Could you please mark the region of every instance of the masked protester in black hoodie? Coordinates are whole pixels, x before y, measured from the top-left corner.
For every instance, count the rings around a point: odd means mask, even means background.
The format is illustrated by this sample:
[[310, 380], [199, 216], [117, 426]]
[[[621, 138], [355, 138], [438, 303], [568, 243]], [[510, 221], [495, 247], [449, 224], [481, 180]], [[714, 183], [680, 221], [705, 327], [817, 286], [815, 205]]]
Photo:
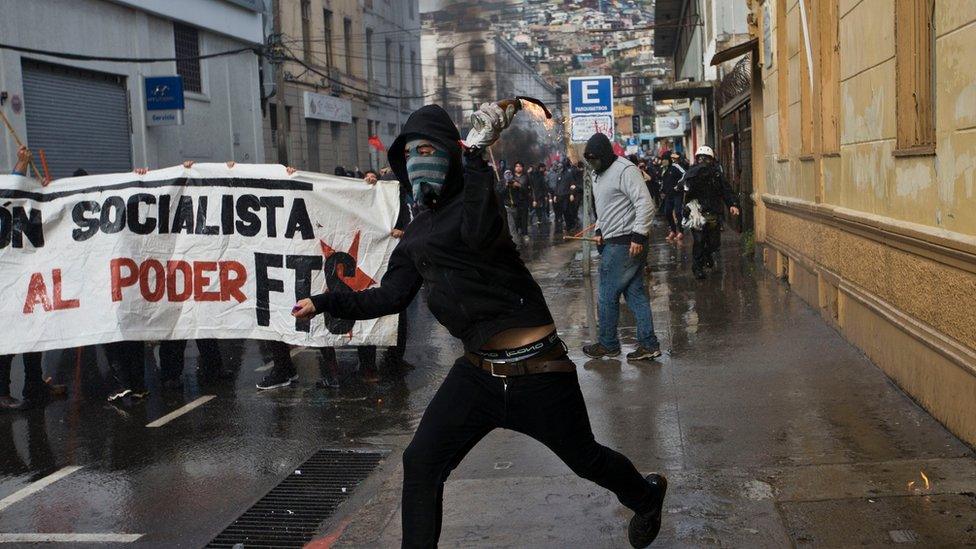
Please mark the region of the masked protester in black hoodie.
[[399, 312], [409, 304], [423, 283], [429, 287], [428, 305], [437, 320], [464, 343], [466, 354], [458, 359], [430, 403], [413, 438], [403, 454], [402, 547], [436, 547], [440, 531], [444, 482], [470, 449], [494, 428], [508, 428], [535, 438], [553, 450], [576, 473], [614, 492], [622, 503], [636, 512], [630, 524], [630, 541], [636, 547], [647, 547], [658, 533], [667, 481], [656, 473], [643, 478], [626, 457], [594, 441], [573, 363], [568, 359], [541, 290], [518, 255], [493, 188], [493, 173], [481, 154], [510, 122], [515, 110], [504, 112], [496, 105], [485, 104], [477, 114], [492, 131], [465, 151], [454, 123], [438, 105], [425, 106], [412, 114], [389, 150], [390, 164], [400, 180], [427, 209], [414, 219], [395, 248], [380, 286], [359, 292], [330, 292], [299, 301], [295, 316], [305, 319], [322, 312], [344, 319], [369, 319]]
[[[714, 254], [719, 251], [721, 242], [721, 226], [726, 207], [732, 215], [739, 215], [739, 205], [729, 183], [716, 162], [712, 148], [702, 145], [696, 152], [696, 164], [686, 171], [684, 176], [685, 204], [697, 200], [705, 221], [701, 227], [692, 230], [693, 238], [693, 259], [692, 270], [697, 279], [706, 279], [705, 269], [714, 268]], [[686, 205], [685, 210], [690, 210]]]

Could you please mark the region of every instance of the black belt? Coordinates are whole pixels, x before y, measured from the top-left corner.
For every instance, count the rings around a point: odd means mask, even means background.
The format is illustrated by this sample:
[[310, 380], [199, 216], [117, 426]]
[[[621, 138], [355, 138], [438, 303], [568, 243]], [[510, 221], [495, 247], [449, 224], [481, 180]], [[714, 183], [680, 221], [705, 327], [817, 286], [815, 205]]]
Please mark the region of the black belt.
[[499, 362], [490, 361], [475, 353], [468, 352], [464, 356], [470, 363], [488, 372], [494, 377], [511, 377], [534, 374], [562, 372], [574, 372], [576, 368], [575, 363], [566, 357], [565, 349], [561, 344], [555, 346], [550, 350], [526, 359], [506, 362]]

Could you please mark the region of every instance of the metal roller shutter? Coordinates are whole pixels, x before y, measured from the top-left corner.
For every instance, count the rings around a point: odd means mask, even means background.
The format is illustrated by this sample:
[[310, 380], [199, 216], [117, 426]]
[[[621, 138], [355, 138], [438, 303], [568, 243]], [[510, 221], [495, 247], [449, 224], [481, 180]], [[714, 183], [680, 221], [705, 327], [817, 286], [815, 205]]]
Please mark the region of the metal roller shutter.
[[22, 63], [23, 83], [28, 145], [35, 150], [44, 149], [50, 174], [56, 178], [69, 176], [81, 167], [90, 174], [124, 172], [132, 170], [131, 151], [131, 138], [128, 101], [124, 77], [24, 59]]

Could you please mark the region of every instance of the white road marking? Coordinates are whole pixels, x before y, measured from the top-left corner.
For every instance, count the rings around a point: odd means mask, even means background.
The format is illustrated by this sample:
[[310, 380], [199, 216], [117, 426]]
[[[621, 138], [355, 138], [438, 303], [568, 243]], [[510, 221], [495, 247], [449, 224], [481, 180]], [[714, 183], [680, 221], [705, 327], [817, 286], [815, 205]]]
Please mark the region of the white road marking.
[[0, 543], [131, 543], [140, 539], [144, 534], [95, 533], [90, 534], [82, 533], [0, 533]]
[[77, 471], [83, 467], [80, 466], [70, 466], [61, 469], [13, 493], [0, 501], [0, 512], [8, 507], [42, 490], [51, 484]]
[[204, 395], [174, 411], [169, 413], [146, 425], [147, 428], [155, 428], [160, 427], [173, 420], [213, 399], [217, 395]]
[[[274, 361], [269, 361], [269, 362], [255, 369], [255, 372], [262, 372], [267, 371], [272, 369], [274, 365]], [[296, 347], [290, 351], [290, 356], [293, 357], [307, 349], [303, 347]]]

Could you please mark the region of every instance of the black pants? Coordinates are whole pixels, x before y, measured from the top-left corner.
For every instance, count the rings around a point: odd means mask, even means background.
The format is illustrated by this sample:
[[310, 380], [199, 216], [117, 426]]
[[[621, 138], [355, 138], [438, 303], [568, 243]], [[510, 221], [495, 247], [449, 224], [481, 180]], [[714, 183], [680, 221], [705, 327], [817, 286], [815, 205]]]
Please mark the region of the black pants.
[[565, 211], [565, 220], [567, 231], [577, 229], [579, 221], [578, 215], [579, 207], [579, 199], [578, 201], [574, 195], [574, 200], [566, 202]]
[[586, 408], [575, 373], [549, 373], [503, 379], [492, 376], [461, 358], [455, 364], [428, 406], [413, 438], [403, 454], [404, 477], [402, 501], [402, 544], [406, 549], [435, 547], [440, 534], [444, 483], [450, 473], [482, 438], [495, 428], [505, 428], [525, 434], [543, 443], [567, 464], [574, 473], [614, 492], [621, 503], [635, 511], [644, 510], [651, 501], [651, 490], [633, 464], [624, 456], [595, 442], [591, 429]]
[[[161, 342], [159, 347], [160, 369], [160, 378], [165, 381], [179, 378], [183, 373], [185, 362], [185, 351], [188, 340], [169, 340]], [[217, 374], [223, 369], [220, 350], [216, 339], [196, 339], [195, 342], [200, 356], [198, 364], [198, 368], [202, 371]]]
[[530, 205], [525, 203], [520, 203], [516, 212], [516, 218], [518, 234], [524, 236], [528, 234]]
[[[25, 373], [25, 382], [22, 391], [22, 397], [26, 399], [42, 394], [45, 389], [42, 370], [42, 353], [38, 352], [24, 353], [23, 358]], [[0, 355], [0, 397], [10, 396], [11, 368], [15, 355]]]
[[566, 205], [568, 202], [567, 197], [563, 196], [562, 197], [558, 197], [554, 200], [553, 205], [554, 218], [557, 231], [562, 230], [564, 224]]
[[145, 390], [145, 347], [143, 341], [120, 341], [122, 342], [107, 343], [104, 347], [116, 390], [127, 389], [141, 391]]
[[693, 240], [693, 262], [692, 266], [693, 270], [700, 270], [705, 268], [705, 263], [712, 258], [713, 254], [719, 251], [721, 242], [721, 229], [719, 223], [707, 223], [699, 230], [692, 230]]
[[663, 210], [670, 231], [677, 233], [682, 231], [679, 224], [682, 217], [683, 203], [683, 197], [679, 194], [665, 196]]
[[549, 220], [548, 215], [548, 207], [545, 201], [543, 200], [538, 202], [537, 201], [538, 206], [534, 210], [537, 223], [548, 223]]

